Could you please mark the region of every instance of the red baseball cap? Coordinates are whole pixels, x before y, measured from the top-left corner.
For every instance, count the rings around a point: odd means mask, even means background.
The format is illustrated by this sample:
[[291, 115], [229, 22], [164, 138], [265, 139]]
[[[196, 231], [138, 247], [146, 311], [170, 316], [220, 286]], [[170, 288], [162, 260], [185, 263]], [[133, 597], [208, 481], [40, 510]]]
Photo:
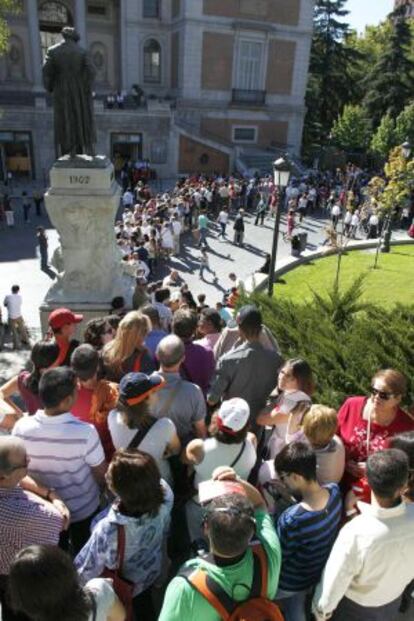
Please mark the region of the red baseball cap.
[[76, 323], [80, 323], [83, 319], [83, 315], [73, 313], [70, 309], [64, 308], [59, 308], [52, 311], [49, 316], [48, 321], [51, 328], [55, 330], [61, 328], [65, 325]]

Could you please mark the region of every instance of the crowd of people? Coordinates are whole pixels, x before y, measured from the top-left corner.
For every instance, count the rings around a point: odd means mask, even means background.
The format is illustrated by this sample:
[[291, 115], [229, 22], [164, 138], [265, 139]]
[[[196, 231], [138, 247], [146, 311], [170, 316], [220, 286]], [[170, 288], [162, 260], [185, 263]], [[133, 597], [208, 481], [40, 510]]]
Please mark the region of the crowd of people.
[[410, 602], [414, 576], [414, 418], [407, 406], [407, 380], [397, 369], [375, 370], [366, 395], [346, 396], [338, 412], [327, 404], [314, 403], [318, 371], [301, 358], [284, 360], [275, 336], [264, 326], [259, 308], [249, 304], [234, 310], [220, 304], [212, 309], [201, 295], [197, 304], [180, 284], [178, 275], [171, 275], [161, 288], [144, 292], [136, 310], [129, 311], [117, 303], [111, 315], [88, 321], [79, 342], [75, 337], [84, 317], [64, 307], [50, 312], [48, 336], [32, 346], [30, 365], [0, 387], [0, 596], [4, 621], [118, 621], [250, 619], [300, 621], [307, 619], [344, 621], [393, 620]]
[[[132, 272], [146, 279], [153, 278], [155, 266], [161, 261], [180, 254], [182, 235], [191, 231], [201, 249], [199, 259], [199, 274], [202, 279], [205, 271], [210, 271], [209, 258], [208, 236], [213, 234], [222, 239], [230, 241], [243, 248], [245, 242], [245, 215], [253, 215], [255, 227], [264, 225], [265, 217], [274, 217], [279, 200], [279, 192], [271, 177], [254, 177], [249, 180], [235, 176], [227, 177], [217, 175], [212, 177], [196, 176], [179, 180], [171, 191], [154, 195], [149, 185], [143, 181], [135, 182], [133, 165], [124, 167], [122, 180], [124, 191], [122, 198], [123, 214], [115, 229], [119, 247], [125, 262], [132, 266]], [[292, 242], [292, 249], [297, 248], [297, 236], [304, 218], [309, 215], [324, 217], [327, 221], [325, 244], [336, 246], [339, 233], [350, 239], [375, 239], [380, 236], [385, 222], [377, 203], [366, 191], [371, 175], [350, 164], [346, 171], [338, 170], [334, 173], [310, 173], [301, 177], [294, 177], [287, 188], [282, 210], [286, 225], [285, 239]], [[414, 237], [414, 201], [394, 215], [395, 224]], [[231, 225], [232, 235], [228, 238], [228, 229]]]
[[[266, 215], [273, 217], [281, 197], [271, 178], [195, 177], [180, 180], [170, 192], [154, 195], [146, 181], [137, 180], [133, 166], [123, 168], [122, 216], [114, 228], [125, 271], [136, 279], [132, 311], [121, 297], [112, 299], [111, 314], [84, 322], [83, 316], [63, 307], [50, 312], [48, 334], [32, 346], [22, 315], [22, 297], [17, 284], [4, 299], [14, 348], [30, 347], [30, 366], [0, 386], [0, 598], [3, 621], [162, 621], [240, 619], [279, 621], [325, 621], [392, 621], [409, 606], [414, 586], [414, 420], [405, 377], [396, 369], [375, 369], [365, 395], [346, 395], [339, 410], [315, 401], [318, 371], [301, 358], [284, 360], [276, 338], [263, 323], [260, 309], [250, 304], [239, 307], [246, 286], [231, 272], [222, 301], [209, 305], [204, 294], [194, 297], [177, 270], [157, 281], [158, 265], [181, 253], [183, 232], [192, 233], [200, 249], [199, 277], [209, 271], [209, 235], [243, 246], [245, 213], [255, 214], [254, 226], [263, 226]], [[370, 177], [354, 166], [343, 172], [316, 174], [290, 182], [283, 206], [289, 240], [309, 213], [327, 214], [331, 241], [337, 235], [378, 237], [381, 224], [364, 190]], [[38, 226], [41, 268], [52, 280], [60, 272], [58, 255], [49, 267], [47, 236]], [[410, 224], [412, 205], [400, 214], [404, 228]], [[269, 254], [261, 271], [269, 271]]]

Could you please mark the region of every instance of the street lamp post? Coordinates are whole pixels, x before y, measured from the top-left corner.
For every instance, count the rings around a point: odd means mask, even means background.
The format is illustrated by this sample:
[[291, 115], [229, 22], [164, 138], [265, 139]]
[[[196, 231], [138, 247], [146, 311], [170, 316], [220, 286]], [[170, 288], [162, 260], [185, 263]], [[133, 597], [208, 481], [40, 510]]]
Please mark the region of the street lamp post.
[[[391, 212], [387, 214], [385, 226], [383, 241], [380, 247], [382, 253], [390, 253], [390, 244], [392, 233], [393, 213]], [[411, 144], [406, 140], [401, 146], [402, 154], [406, 161], [408, 161], [410, 157], [411, 153]]]
[[268, 293], [269, 297], [273, 296], [274, 277], [275, 271], [280, 222], [281, 213], [284, 205], [286, 188], [289, 183], [291, 169], [290, 164], [286, 157], [281, 157], [273, 163], [274, 181], [279, 190], [279, 195], [276, 208], [271, 259], [268, 282]]

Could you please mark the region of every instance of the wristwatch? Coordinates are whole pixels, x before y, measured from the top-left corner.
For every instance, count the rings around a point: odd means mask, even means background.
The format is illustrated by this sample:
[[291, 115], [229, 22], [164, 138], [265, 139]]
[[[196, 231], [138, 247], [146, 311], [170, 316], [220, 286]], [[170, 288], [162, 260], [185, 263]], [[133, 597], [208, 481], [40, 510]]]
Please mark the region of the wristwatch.
[[56, 490], [53, 488], [49, 488], [45, 497], [46, 500], [50, 502], [52, 502], [51, 498], [50, 497], [51, 495], [56, 493]]

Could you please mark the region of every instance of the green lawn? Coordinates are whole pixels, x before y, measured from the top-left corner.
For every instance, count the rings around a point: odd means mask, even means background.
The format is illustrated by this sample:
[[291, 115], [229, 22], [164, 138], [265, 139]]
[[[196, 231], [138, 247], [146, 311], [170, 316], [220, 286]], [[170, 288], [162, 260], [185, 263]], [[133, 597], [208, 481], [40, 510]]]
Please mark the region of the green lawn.
[[[377, 303], [390, 309], [397, 301], [404, 304], [414, 304], [414, 245], [393, 246], [389, 254], [380, 254], [377, 270], [373, 269], [375, 254], [372, 250], [366, 251], [351, 251], [342, 258], [340, 278], [340, 288], [347, 288], [361, 272], [366, 272], [367, 276], [363, 284], [363, 300]], [[322, 259], [317, 259], [311, 264], [303, 265], [292, 271], [283, 275], [278, 281], [275, 287], [275, 295], [284, 299], [288, 299], [296, 303], [304, 303], [312, 299], [312, 289], [322, 294], [333, 285], [337, 264], [337, 256], [333, 255]]]

